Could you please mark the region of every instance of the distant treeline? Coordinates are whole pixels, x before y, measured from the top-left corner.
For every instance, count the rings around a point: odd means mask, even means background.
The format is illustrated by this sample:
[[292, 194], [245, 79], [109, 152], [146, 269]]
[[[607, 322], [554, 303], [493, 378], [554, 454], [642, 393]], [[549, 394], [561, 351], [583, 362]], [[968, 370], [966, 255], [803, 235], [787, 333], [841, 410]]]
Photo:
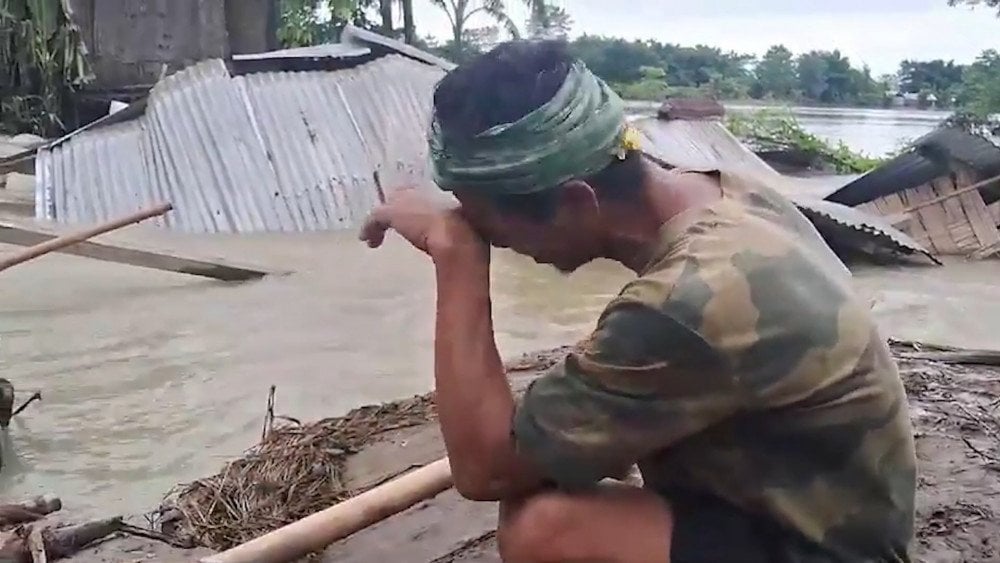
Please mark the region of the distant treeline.
[[875, 77], [867, 66], [856, 67], [839, 51], [813, 51], [796, 55], [782, 45], [773, 46], [761, 57], [704, 46], [686, 47], [654, 41], [635, 41], [586, 35], [571, 41], [572, 50], [597, 74], [613, 85], [620, 94], [629, 99], [658, 100], [667, 95], [702, 94], [726, 100], [773, 100], [793, 102], [876, 107], [892, 105], [899, 96], [918, 106], [957, 107], [976, 113], [1000, 112], [1000, 54], [995, 50], [987, 50], [971, 65], [960, 65], [950, 61], [903, 61], [897, 73]]

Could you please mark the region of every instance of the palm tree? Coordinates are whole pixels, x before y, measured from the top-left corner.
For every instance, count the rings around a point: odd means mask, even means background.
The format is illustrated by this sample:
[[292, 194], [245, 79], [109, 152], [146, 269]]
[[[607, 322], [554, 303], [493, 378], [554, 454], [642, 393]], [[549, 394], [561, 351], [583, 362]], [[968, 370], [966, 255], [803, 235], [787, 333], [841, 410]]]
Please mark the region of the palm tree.
[[523, 0], [525, 4], [530, 10], [530, 20], [537, 28], [544, 29], [548, 29], [550, 22], [550, 3], [546, 0]]
[[[473, 16], [482, 13], [489, 15], [506, 29], [510, 35], [516, 38], [520, 37], [520, 32], [513, 20], [507, 15], [504, 0], [430, 0], [433, 4], [444, 11], [448, 17], [451, 24], [453, 35], [452, 39], [457, 52], [462, 52], [464, 48], [463, 41], [466, 25]], [[541, 1], [539, 0], [527, 0], [531, 1]]]

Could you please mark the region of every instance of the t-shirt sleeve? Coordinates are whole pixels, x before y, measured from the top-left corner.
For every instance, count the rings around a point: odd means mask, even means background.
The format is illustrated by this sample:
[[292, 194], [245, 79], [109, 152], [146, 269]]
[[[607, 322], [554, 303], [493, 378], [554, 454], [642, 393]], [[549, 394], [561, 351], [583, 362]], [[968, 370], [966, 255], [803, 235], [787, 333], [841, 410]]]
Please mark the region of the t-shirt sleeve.
[[620, 299], [612, 303], [599, 320], [597, 328], [584, 345], [530, 386], [516, 410], [513, 428], [517, 449], [537, 466], [548, 479], [563, 487], [587, 486], [614, 475], [652, 453], [665, 448], [730, 416], [739, 406], [740, 399], [736, 381], [725, 358], [695, 332], [653, 306], [636, 300]]

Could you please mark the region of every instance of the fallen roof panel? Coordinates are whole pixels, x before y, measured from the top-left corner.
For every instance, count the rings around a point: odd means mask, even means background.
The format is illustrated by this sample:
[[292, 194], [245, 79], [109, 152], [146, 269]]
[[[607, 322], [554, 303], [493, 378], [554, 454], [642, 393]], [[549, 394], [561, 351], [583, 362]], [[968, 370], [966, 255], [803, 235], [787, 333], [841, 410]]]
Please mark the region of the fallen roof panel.
[[186, 232], [304, 231], [354, 227], [382, 195], [376, 172], [390, 173], [403, 169], [406, 176], [425, 176], [426, 132], [432, 89], [445, 71], [402, 55], [388, 55], [366, 64], [340, 71], [266, 72], [232, 76], [222, 60], [207, 60], [165, 79], [153, 89], [140, 116], [65, 137], [39, 152], [36, 164], [39, 217], [65, 222], [95, 222], [128, 213], [152, 202], [172, 201], [176, 210], [157, 223]]

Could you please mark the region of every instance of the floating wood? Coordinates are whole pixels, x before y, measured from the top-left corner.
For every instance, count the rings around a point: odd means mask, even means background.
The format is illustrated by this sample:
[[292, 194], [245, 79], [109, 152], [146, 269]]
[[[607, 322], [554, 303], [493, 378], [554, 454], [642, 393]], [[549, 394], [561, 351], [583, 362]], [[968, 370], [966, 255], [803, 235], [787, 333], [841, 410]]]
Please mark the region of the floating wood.
[[[124, 525], [121, 516], [62, 528], [46, 528], [38, 532], [47, 559], [55, 560], [72, 556], [90, 543], [108, 536], [121, 530]], [[33, 552], [29, 538], [33, 530], [26, 530], [26, 534], [16, 532], [9, 532], [0, 537], [0, 561], [9, 561], [24, 562], [33, 560]]]
[[56, 495], [46, 494], [18, 503], [0, 505], [0, 526], [7, 526], [36, 521], [49, 514], [61, 510], [62, 502]]
[[0, 271], [4, 270], [48, 253], [54, 252], [102, 234], [154, 217], [162, 215], [173, 209], [172, 203], [165, 203], [89, 229], [75, 233], [56, 237], [34, 245], [21, 252], [0, 260]]
[[201, 559], [201, 563], [288, 563], [324, 549], [330, 545], [365, 528], [401, 512], [424, 500], [430, 499], [451, 488], [453, 484], [451, 470], [448, 458], [444, 458], [394, 479], [315, 514], [224, 552]]
[[[31, 247], [25, 253], [0, 261], [0, 271], [48, 252], [57, 252], [110, 262], [204, 277], [225, 281], [246, 281], [263, 278], [270, 273], [259, 269], [235, 265], [227, 262], [198, 260], [165, 253], [95, 242], [85, 239], [137, 222], [137, 214], [83, 232], [70, 235], [58, 236], [38, 230], [9, 224], [0, 224], [0, 243]], [[144, 213], [151, 213], [162, 208], [155, 208]]]

